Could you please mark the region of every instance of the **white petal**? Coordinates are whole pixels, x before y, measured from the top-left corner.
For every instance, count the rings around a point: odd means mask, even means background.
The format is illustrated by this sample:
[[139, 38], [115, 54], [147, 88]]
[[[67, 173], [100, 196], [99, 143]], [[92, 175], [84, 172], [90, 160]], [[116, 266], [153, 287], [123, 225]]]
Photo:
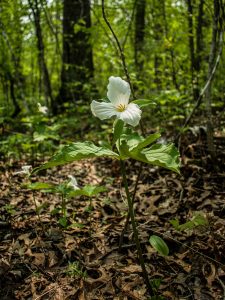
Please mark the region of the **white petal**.
[[69, 175], [67, 176], [71, 179], [70, 180], [67, 185], [68, 186], [72, 187], [74, 190], [80, 189], [79, 188], [77, 181], [75, 177], [71, 175]]
[[108, 90], [107, 95], [108, 98], [114, 106], [116, 106], [122, 104], [127, 105], [129, 101], [130, 93], [131, 93], [129, 84], [125, 81], [118, 77], [111, 76], [109, 79], [109, 83], [107, 87]]
[[115, 115], [117, 115], [117, 112], [115, 108], [112, 103], [102, 102], [98, 102], [94, 100], [93, 100], [91, 104], [91, 110], [94, 116], [95, 116], [102, 120], [107, 119]]
[[47, 114], [48, 112], [48, 108], [45, 106], [43, 106], [39, 103], [37, 103], [38, 107], [38, 111], [44, 114]]
[[142, 112], [137, 104], [131, 103], [129, 103], [125, 111], [121, 112], [118, 118], [122, 120], [126, 123], [132, 126], [137, 126], [141, 118], [141, 114]]

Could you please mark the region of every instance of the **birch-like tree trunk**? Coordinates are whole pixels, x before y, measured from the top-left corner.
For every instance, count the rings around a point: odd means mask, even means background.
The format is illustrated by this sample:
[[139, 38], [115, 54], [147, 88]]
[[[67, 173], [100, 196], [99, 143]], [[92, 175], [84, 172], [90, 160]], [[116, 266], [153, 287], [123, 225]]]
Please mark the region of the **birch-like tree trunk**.
[[[215, 160], [216, 155], [215, 150], [213, 135], [214, 131], [213, 129], [212, 112], [212, 102], [211, 95], [212, 85], [212, 81], [210, 81], [205, 93], [206, 112], [207, 118], [207, 138], [208, 150], [213, 160]], [[220, 11], [220, 7], [219, 0], [214, 0], [213, 4], [214, 8], [213, 19], [212, 31], [211, 46], [209, 58], [208, 71], [208, 79], [209, 79], [213, 70], [217, 51], [218, 30], [218, 26]]]

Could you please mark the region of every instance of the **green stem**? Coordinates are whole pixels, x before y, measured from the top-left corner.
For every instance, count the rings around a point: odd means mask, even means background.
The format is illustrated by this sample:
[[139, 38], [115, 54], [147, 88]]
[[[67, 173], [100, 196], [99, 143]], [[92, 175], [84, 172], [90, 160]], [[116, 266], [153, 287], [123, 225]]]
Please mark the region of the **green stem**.
[[34, 191], [33, 193], [33, 201], [35, 208], [36, 213], [38, 217], [38, 219], [40, 223], [42, 230], [43, 235], [45, 236], [45, 232], [46, 232], [40, 216], [40, 213], [38, 209], [37, 202], [36, 201]]
[[66, 218], [66, 198], [64, 194], [62, 192], [62, 216]]
[[129, 212], [131, 220], [133, 231], [135, 241], [138, 254], [139, 260], [142, 270], [142, 274], [146, 284], [148, 291], [150, 295], [154, 295], [151, 285], [149, 281], [148, 274], [145, 266], [144, 259], [142, 253], [140, 242], [138, 236], [138, 232], [136, 224], [134, 211], [133, 206], [133, 202], [129, 192], [127, 179], [126, 175], [126, 171], [124, 162], [121, 160], [120, 159], [121, 170], [123, 178], [124, 185], [128, 203]]
[[[119, 250], [120, 252], [123, 244], [124, 236], [127, 230], [130, 219], [130, 214], [128, 211], [124, 227], [121, 233], [119, 243]], [[132, 197], [132, 205], [133, 205], [137, 190], [138, 186], [138, 184], [141, 174], [143, 168], [143, 164], [141, 164], [139, 170], [135, 184], [135, 185]]]

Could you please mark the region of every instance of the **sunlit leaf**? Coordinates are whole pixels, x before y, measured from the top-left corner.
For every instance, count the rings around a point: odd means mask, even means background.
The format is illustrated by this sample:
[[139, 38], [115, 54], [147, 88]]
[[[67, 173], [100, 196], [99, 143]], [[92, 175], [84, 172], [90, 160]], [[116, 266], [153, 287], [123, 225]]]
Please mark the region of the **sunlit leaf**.
[[155, 144], [149, 148], [141, 150], [140, 159], [144, 156], [144, 160], [148, 163], [166, 168], [178, 173], [179, 173], [180, 164], [179, 153], [176, 147], [172, 144], [165, 145], [159, 144]]
[[50, 168], [61, 165], [64, 165], [71, 162], [89, 158], [102, 157], [110, 157], [114, 158], [119, 159], [119, 155], [116, 153], [107, 148], [94, 145], [92, 142], [77, 142], [63, 147], [46, 163], [34, 169], [32, 173], [35, 173], [41, 170]]
[[156, 107], [155, 106], [157, 105], [156, 102], [151, 99], [138, 99], [131, 102], [134, 103], [138, 105], [142, 108], [148, 106]]
[[69, 196], [71, 197], [80, 196], [92, 197], [97, 195], [102, 192], [105, 192], [106, 190], [106, 188], [101, 186], [97, 186], [87, 185], [80, 189], [74, 190], [69, 192]]
[[25, 187], [32, 190], [39, 190], [50, 189], [55, 188], [55, 185], [47, 183], [41, 182], [37, 182], [35, 183], [27, 184]]
[[148, 146], [154, 142], [159, 138], [160, 138], [161, 134], [159, 133], [156, 133], [149, 135], [147, 138], [143, 139], [144, 140], [140, 142], [137, 146], [132, 149], [132, 151], [135, 151], [140, 150]]

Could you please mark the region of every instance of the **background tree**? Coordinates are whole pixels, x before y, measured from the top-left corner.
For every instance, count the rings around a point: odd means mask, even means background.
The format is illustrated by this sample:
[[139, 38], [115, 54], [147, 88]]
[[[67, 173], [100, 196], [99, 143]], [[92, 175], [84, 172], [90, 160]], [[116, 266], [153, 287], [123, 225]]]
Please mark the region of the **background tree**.
[[146, 0], [137, 0], [135, 4], [136, 4], [135, 24], [135, 41], [134, 46], [135, 44], [134, 51], [135, 64], [137, 71], [137, 76], [140, 77], [143, 70], [144, 62], [144, 47], [145, 27], [145, 18], [146, 4]]
[[92, 48], [90, 42], [90, 34], [89, 30], [91, 26], [90, 8], [90, 4], [89, 0], [80, 1], [76, 0], [64, 0], [63, 13], [63, 52], [62, 61], [61, 86], [57, 100], [57, 105], [62, 105], [63, 103], [77, 100], [87, 98], [90, 80], [93, 76], [94, 67], [93, 69]]
[[40, 8], [40, 4], [38, 0], [28, 0], [29, 2], [30, 8], [31, 8], [34, 20], [35, 30], [37, 40], [38, 58], [39, 65], [40, 71], [43, 77], [43, 82], [45, 95], [47, 102], [48, 106], [51, 106], [52, 109], [54, 109], [54, 104], [52, 94], [52, 90], [50, 78], [46, 62], [45, 55], [45, 49], [43, 39], [40, 16], [41, 18]]

